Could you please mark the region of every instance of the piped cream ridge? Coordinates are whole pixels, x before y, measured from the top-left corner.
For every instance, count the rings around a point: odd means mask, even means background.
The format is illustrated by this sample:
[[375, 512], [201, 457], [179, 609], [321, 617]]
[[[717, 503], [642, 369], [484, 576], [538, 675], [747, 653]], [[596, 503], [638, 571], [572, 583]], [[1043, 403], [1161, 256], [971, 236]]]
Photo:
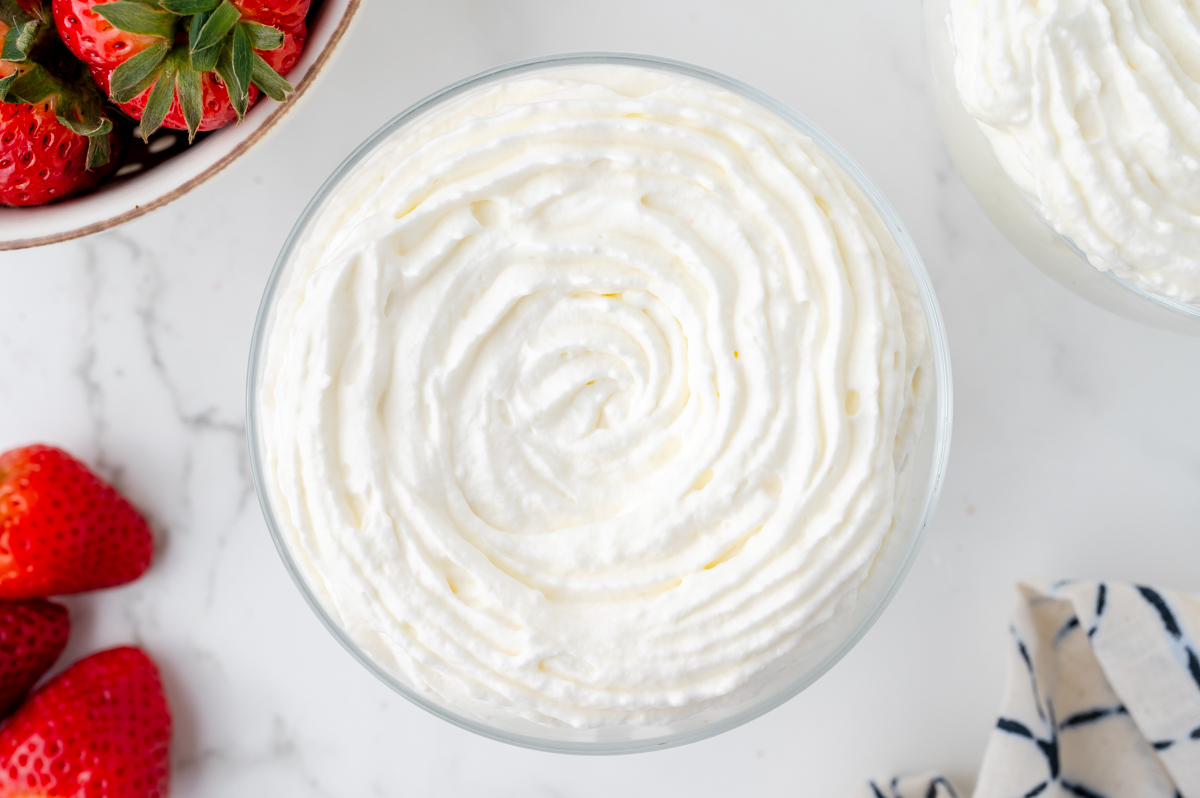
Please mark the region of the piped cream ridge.
[[266, 478], [280, 527], [307, 582], [357, 645], [411, 687], [472, 715], [582, 728], [670, 723], [712, 707], [745, 700], [843, 623], [889, 534], [908, 487], [909, 461], [935, 382], [925, 321], [910, 268], [871, 203], [815, 143], [765, 108], [707, 82], [647, 67], [598, 65], [555, 68], [487, 84], [442, 104], [394, 133], [348, 173], [318, 211], [276, 295], [259, 395]]

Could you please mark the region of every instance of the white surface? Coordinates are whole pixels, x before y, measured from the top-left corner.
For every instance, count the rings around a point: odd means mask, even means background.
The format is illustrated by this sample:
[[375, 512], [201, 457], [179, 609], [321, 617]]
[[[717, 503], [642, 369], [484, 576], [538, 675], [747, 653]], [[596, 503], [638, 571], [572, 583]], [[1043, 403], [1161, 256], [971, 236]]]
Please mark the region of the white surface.
[[[838, 796], [867, 775], [936, 766], [969, 783], [999, 707], [1012, 583], [1025, 574], [1135, 580], [1200, 592], [1200, 341], [1140, 327], [1090, 306], [1024, 262], [984, 217], [954, 173], [938, 137], [927, 94], [919, 7], [887, 0], [694, 2], [408, 2], [369, 2], [346, 50], [291, 123], [237, 165], [179, 202], [110, 234], [0, 257], [0, 448], [38, 440], [64, 445], [97, 465], [151, 515], [162, 546], [151, 573], [130, 587], [71, 600], [75, 630], [64, 663], [107, 645], [140, 641], [163, 664], [176, 717], [174, 796], [611, 796]], [[474, 737], [433, 718], [391, 693], [343, 652], [302, 603], [271, 546], [248, 478], [242, 427], [243, 373], [253, 315], [272, 259], [306, 200], [347, 151], [393, 113], [443, 84], [505, 60], [578, 48], [645, 51], [711, 66], [771, 92], [824, 127], [865, 167], [906, 220], [934, 276], [949, 330], [956, 382], [955, 443], [941, 506], [914, 572], [882, 620], [844, 661], [807, 692], [773, 713], [724, 736], [680, 749], [615, 759], [583, 759], [526, 752]]]

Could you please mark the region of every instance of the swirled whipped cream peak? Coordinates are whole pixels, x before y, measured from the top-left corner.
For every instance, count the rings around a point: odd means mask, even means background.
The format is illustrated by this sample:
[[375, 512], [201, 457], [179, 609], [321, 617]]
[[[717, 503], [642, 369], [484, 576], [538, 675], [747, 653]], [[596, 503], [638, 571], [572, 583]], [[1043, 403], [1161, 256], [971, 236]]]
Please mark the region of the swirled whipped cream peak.
[[1052, 227], [1078, 246], [1095, 267], [1131, 281], [1144, 290], [1187, 303], [1200, 303], [1200, 5], [1194, 0], [950, 0], [949, 30], [955, 49], [955, 81], [962, 101], [990, 141], [1005, 171]]
[[411, 688], [471, 715], [581, 728], [670, 723], [715, 706], [745, 701], [844, 622], [874, 570], [910, 483], [908, 467], [934, 383], [925, 319], [910, 268], [873, 205], [816, 144], [766, 108], [710, 83], [665, 71], [624, 65], [564, 66], [495, 80], [439, 104], [393, 132], [348, 172], [317, 212], [278, 289], [269, 325], [259, 407], [269, 490], [284, 537], [313, 591], [361, 649]]

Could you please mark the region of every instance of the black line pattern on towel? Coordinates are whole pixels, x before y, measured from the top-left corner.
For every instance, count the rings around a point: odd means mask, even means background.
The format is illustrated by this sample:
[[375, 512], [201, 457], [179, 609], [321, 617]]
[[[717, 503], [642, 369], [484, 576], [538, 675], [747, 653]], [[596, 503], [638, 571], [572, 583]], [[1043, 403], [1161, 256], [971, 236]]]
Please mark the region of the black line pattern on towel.
[[[1040, 737], [1022, 721], [1008, 717], [1000, 717], [997, 722], [996, 730], [1031, 741], [1046, 760], [1048, 777], [1034, 785], [1023, 794], [1020, 798], [1035, 798], [1045, 792], [1054, 784], [1058, 784], [1066, 794], [1084, 798], [1107, 798], [1103, 794], [1088, 786], [1062, 778], [1058, 734], [1060, 730], [1070, 730], [1102, 722], [1110, 718], [1128, 717], [1128, 709], [1122, 704], [1104, 706], [1076, 712], [1057, 724], [1053, 704], [1048, 698], [1045, 702], [1045, 710], [1042, 709], [1042, 698], [1038, 689], [1036, 676], [1028, 650], [1014, 626], [1012, 630], [1014, 643], [1025, 665], [1036, 701], [1039, 716], [1045, 726], [1048, 738]], [[1057, 635], [1056, 640], [1079, 626], [1077, 619], [1074, 624], [1067, 622]], [[1104, 591], [1100, 591], [1097, 602], [1097, 614], [1103, 613], [1105, 601]], [[1200, 727], [1195, 732], [1200, 739]]]
[[1046, 722], [1046, 713], [1043, 708], [1040, 692], [1038, 688], [1036, 675], [1033, 666], [1027, 647], [1014, 626], [1010, 626], [1010, 631], [1019, 653], [1024, 663], [1030, 680], [1035, 705], [1040, 721]]
[[1051, 719], [1049, 726], [1050, 735], [1049, 739], [1043, 739], [1034, 734], [1026, 725], [1014, 719], [1002, 717], [997, 720], [997, 729], [1004, 732], [1031, 740], [1035, 744], [1046, 760], [1051, 783], [1058, 779], [1060, 766], [1057, 734], [1052, 721], [1053, 717], [1053, 706], [1048, 703]]
[[[952, 785], [944, 777], [936, 776], [928, 784], [923, 798], [939, 798], [938, 786], [944, 787], [949, 798], [959, 798]], [[874, 798], [902, 798], [899, 791], [898, 778], [893, 778], [889, 784], [889, 794], [886, 794], [874, 780], [868, 782]]]
[[[1186, 639], [1182, 628], [1163, 596], [1152, 588], [1136, 585], [1137, 592], [1155, 610], [1172, 642], [1177, 659], [1184, 664], [1196, 685], [1200, 689], [1200, 657], [1191, 641]], [[1098, 708], [1077, 713], [1064, 720], [1058, 728], [1062, 730], [1092, 723], [1118, 715], [1128, 715], [1128, 710], [1123, 704], [1115, 707]], [[1087, 633], [1090, 639], [1096, 632], [1107, 603], [1107, 589], [1105, 583], [1099, 583], [1097, 589], [1096, 620]], [[1083, 798], [1104, 798], [1104, 796], [1080, 785], [1062, 781], [1062, 786], [1066, 791]], [[1155, 751], [1167, 751], [1180, 741], [1176, 739], [1164, 739], [1149, 742]], [[1068, 622], [1055, 638], [1055, 642], [1071, 630], [1072, 625]], [[1200, 740], [1200, 725], [1187, 735], [1193, 740]], [[1032, 671], [1029, 659], [1022, 645], [1022, 656]], [[1032, 738], [1032, 734], [1026, 728], [1024, 733]], [[1028, 792], [1024, 798], [1031, 798]], [[1045, 789], [1043, 784], [1038, 790]]]
[[1077, 617], [1073, 616], [1070, 620], [1066, 622], [1056, 635], [1053, 641], [1053, 645], [1056, 646], [1060, 643], [1062, 639], [1072, 631], [1080, 627], [1080, 623]]
[[1197, 648], [1185, 635], [1175, 616], [1163, 596], [1153, 589], [1145, 586], [1137, 586], [1137, 590], [1146, 601], [1156, 610], [1168, 634], [1175, 644], [1177, 657], [1187, 669], [1198, 689], [1200, 689], [1200, 657], [1197, 653]]
[[1182, 637], [1182, 632], [1173, 614], [1160, 594], [1150, 588], [1138, 585], [1137, 590], [1158, 612], [1168, 633], [1177, 640]]
[[1105, 609], [1107, 597], [1107, 591], [1106, 584], [1102, 582], [1098, 584], [1097, 593], [1097, 598], [1095, 612], [1095, 618], [1093, 624], [1087, 633], [1089, 638], [1093, 637], [1098, 629], [1099, 623]]
[[1083, 725], [1090, 724], [1114, 715], [1128, 715], [1128, 710], [1123, 704], [1111, 707], [1100, 707], [1076, 713], [1067, 718], [1059, 724], [1059, 731]]
[[939, 785], [944, 786], [950, 798], [959, 798], [953, 787], [947, 780], [940, 776], [938, 776], [931, 781], [929, 789], [926, 794], [925, 798], [937, 798], [937, 788]]

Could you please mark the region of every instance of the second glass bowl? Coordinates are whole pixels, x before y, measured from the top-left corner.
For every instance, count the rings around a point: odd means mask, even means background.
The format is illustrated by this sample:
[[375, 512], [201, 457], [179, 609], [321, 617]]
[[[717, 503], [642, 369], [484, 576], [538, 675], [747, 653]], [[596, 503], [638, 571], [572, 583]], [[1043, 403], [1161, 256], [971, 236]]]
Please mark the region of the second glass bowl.
[[[330, 632], [358, 661], [392, 689], [433, 714], [472, 732], [511, 744], [540, 750], [581, 754], [611, 754], [655, 750], [700, 740], [736, 727], [784, 703], [817, 680], [858, 642], [885, 608], [910, 569], [936, 505], [948, 459], [951, 425], [951, 374], [946, 336], [932, 285], [914, 245], [892, 208], [859, 168], [834, 142], [799, 114], [757, 90], [725, 76], [686, 64], [649, 57], [613, 54], [576, 54], [536, 59], [500, 67], [447, 87], [403, 112], [361, 145], [333, 174], [306, 208], [281, 252], [264, 293], [252, 340], [247, 387], [247, 430], [253, 475], [267, 524], [283, 562], [303, 596]], [[824, 634], [809, 656], [782, 671], [756, 697], [738, 705], [712, 709], [665, 726], [614, 726], [583, 730], [547, 727], [521, 720], [483, 720], [413, 688], [363, 650], [337, 620], [307, 578], [280, 523], [279, 498], [265, 478], [266, 465], [260, 399], [269, 335], [278, 296], [289, 279], [296, 252], [313, 230], [314, 221], [354, 168], [400, 129], [415, 123], [440, 105], [470, 91], [529, 72], [588, 64], [622, 64], [670, 72], [704, 80], [764, 106], [817, 143], [872, 203], [902, 251], [917, 287], [930, 340], [935, 386], [924, 429], [908, 468], [913, 469], [909, 494], [874, 565], [875, 576], [863, 583], [848, 621]]]
[[924, 0], [924, 16], [934, 105], [947, 148], [965, 183], [995, 225], [1026, 258], [1059, 283], [1097, 305], [1125, 317], [1162, 329], [1200, 335], [1200, 306], [1180, 302], [1146, 291], [1129, 281], [1097, 269], [1074, 243], [1057, 232], [1033, 207], [1004, 170], [988, 139], [962, 104], [955, 84], [953, 44], [947, 23], [951, 0]]

